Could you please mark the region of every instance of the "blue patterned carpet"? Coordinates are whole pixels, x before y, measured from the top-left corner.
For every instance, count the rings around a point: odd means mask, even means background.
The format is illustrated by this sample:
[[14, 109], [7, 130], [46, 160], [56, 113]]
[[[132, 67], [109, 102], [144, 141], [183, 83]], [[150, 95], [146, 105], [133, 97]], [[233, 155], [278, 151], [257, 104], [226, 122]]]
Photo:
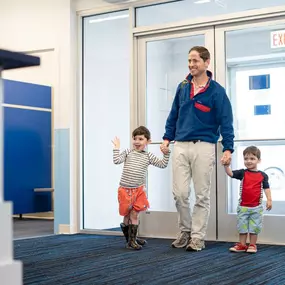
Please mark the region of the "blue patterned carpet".
[[227, 284], [238, 285], [258, 284], [279, 285], [285, 285], [285, 247], [280, 246], [260, 245], [256, 256], [245, 253], [231, 253], [227, 250], [231, 244], [218, 242], [208, 242], [205, 250], [201, 252], [187, 252], [182, 249], [171, 249], [169, 240], [151, 239], [147, 247], [140, 251], [131, 251], [124, 248], [123, 237], [84, 235], [78, 235], [61, 235], [14, 241], [15, 258], [24, 261], [24, 285], [43, 285], [74, 284], [87, 285], [104, 284], [129, 285], [133, 284], [144, 285], [164, 284], [179, 285], [187, 284], [196, 285], [223, 285]]

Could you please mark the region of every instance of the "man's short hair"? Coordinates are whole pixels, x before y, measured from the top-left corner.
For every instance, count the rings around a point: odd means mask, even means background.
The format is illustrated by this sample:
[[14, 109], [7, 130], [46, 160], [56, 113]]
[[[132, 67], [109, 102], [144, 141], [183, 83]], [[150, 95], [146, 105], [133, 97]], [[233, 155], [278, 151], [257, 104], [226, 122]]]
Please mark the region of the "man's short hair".
[[191, 51], [195, 51], [199, 53], [199, 56], [203, 59], [204, 63], [205, 61], [210, 59], [210, 53], [207, 48], [206, 48], [203, 46], [196, 46], [192, 47], [189, 51], [190, 54]]

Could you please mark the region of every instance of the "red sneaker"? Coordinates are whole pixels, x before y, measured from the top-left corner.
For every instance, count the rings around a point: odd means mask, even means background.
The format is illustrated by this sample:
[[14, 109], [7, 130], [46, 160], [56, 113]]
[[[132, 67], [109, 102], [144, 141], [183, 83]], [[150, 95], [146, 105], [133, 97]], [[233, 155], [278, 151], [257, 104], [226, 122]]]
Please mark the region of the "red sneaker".
[[254, 244], [250, 244], [248, 247], [246, 252], [251, 253], [256, 253], [257, 251], [257, 246]]
[[231, 247], [229, 250], [233, 252], [246, 252], [248, 247], [245, 245], [240, 244], [242, 243], [236, 243], [235, 246]]

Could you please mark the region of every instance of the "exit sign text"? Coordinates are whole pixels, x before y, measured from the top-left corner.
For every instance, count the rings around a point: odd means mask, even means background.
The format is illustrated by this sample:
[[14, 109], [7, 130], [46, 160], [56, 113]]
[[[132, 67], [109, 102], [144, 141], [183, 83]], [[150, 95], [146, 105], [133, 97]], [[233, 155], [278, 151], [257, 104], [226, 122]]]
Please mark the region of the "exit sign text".
[[277, 31], [271, 32], [271, 48], [280, 48], [285, 47], [285, 30], [279, 30], [281, 31]]

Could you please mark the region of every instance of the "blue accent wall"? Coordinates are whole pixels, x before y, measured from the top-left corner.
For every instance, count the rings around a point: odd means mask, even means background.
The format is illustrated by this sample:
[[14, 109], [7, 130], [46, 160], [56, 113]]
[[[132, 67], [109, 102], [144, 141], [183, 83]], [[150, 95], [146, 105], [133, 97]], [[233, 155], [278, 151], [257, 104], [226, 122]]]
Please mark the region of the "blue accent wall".
[[4, 103], [9, 104], [27, 106], [51, 109], [52, 105], [51, 91], [51, 87], [47, 86], [28, 83], [15, 81], [11, 80], [4, 80]]
[[54, 227], [55, 233], [58, 233], [58, 229], [60, 224], [70, 224], [70, 152], [70, 133], [69, 129], [56, 129], [54, 134], [55, 142], [55, 151], [54, 156], [55, 164], [54, 162], [55, 188], [54, 199], [55, 203], [54, 208], [55, 213]]
[[51, 129], [51, 113], [32, 110], [5, 107], [4, 110], [4, 199], [13, 202], [13, 214], [20, 214], [51, 211], [51, 193], [35, 193], [34, 188], [52, 188], [51, 174], [52, 168]]
[[[34, 192], [35, 188], [52, 188], [52, 114], [50, 108], [44, 111], [28, 109], [27, 106], [31, 107], [51, 107], [52, 96], [51, 91], [51, 87], [9, 80], [4, 80], [4, 96], [6, 105], [3, 109], [4, 115], [4, 199], [13, 203], [13, 214], [21, 214], [51, 211], [52, 198], [50, 192], [38, 193]], [[17, 109], [12, 105], [20, 105]]]

